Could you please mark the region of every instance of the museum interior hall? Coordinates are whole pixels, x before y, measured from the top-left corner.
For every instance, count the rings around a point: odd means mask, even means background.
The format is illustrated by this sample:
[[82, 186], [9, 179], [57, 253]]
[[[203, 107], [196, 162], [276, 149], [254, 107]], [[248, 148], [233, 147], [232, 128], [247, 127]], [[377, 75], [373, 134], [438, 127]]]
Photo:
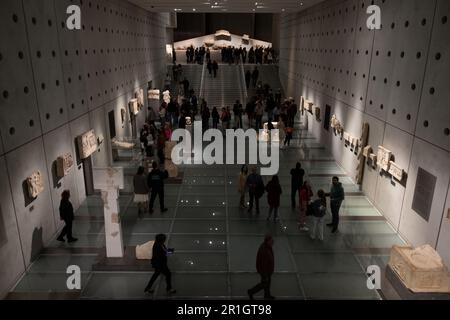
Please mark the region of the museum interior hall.
[[450, 1], [442, 0], [216, 0], [0, 0], [0, 299], [14, 300], [250, 300], [450, 300], [450, 22]]

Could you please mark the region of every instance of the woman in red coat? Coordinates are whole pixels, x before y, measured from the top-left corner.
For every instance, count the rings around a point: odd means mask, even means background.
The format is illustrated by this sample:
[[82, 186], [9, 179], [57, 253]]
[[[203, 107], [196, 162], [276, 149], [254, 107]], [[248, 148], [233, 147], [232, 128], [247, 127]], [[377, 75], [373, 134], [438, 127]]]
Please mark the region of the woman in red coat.
[[274, 213], [274, 222], [278, 222], [278, 209], [280, 205], [280, 197], [282, 193], [281, 185], [280, 185], [278, 176], [276, 174], [272, 179], [267, 185], [266, 188], [267, 193], [268, 191], [267, 199], [268, 197], [269, 210], [269, 214], [267, 220], [269, 221], [273, 211]]

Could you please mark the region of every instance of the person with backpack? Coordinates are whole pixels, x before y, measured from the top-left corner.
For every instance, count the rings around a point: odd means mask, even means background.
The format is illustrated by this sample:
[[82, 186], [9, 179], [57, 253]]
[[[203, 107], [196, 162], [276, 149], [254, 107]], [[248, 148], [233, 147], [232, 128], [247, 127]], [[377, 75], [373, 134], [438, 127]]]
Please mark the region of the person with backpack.
[[161, 273], [166, 277], [166, 291], [168, 295], [176, 293], [176, 290], [172, 288], [171, 276], [171, 272], [167, 264], [167, 256], [173, 253], [175, 249], [168, 249], [165, 244], [167, 236], [163, 234], [156, 235], [154, 244], [152, 250], [152, 257], [151, 262], [152, 266], [155, 270], [149, 282], [144, 290], [145, 293], [152, 293], [155, 291], [151, 288], [155, 282]]
[[274, 175], [271, 180], [264, 189], [267, 191], [267, 196], [269, 207], [269, 214], [267, 220], [268, 221], [270, 221], [272, 213], [273, 211], [274, 215], [274, 222], [275, 222], [279, 221], [278, 216], [278, 211], [280, 204], [280, 197], [282, 193], [282, 189], [277, 175]]
[[310, 236], [312, 240], [315, 240], [317, 235], [320, 241], [324, 241], [324, 234], [323, 230], [324, 226], [324, 218], [326, 214], [326, 202], [325, 193], [323, 190], [319, 190], [317, 194], [318, 197], [319, 198], [312, 203], [313, 225]]
[[252, 172], [247, 178], [246, 184], [249, 191], [250, 205], [248, 211], [251, 214], [253, 207], [254, 202], [256, 206], [256, 214], [259, 215], [260, 211], [259, 204], [259, 200], [262, 196], [264, 193], [264, 183], [261, 176], [257, 172], [257, 168], [253, 166], [251, 170]]

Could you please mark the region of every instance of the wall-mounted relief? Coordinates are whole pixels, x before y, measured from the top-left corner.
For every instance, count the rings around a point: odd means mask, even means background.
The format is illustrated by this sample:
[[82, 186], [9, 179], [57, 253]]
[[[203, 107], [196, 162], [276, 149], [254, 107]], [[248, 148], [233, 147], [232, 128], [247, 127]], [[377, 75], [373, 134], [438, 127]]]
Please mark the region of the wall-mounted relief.
[[97, 137], [97, 142], [99, 147], [104, 141], [104, 136], [101, 134], [100, 133]]
[[365, 147], [362, 152], [364, 158], [369, 159], [370, 154], [372, 154], [373, 150], [371, 146], [369, 145]]
[[121, 113], [121, 121], [122, 125], [124, 125], [126, 117], [126, 110], [123, 108], [122, 107], [120, 111]]
[[187, 125], [192, 125], [192, 118], [190, 117], [185, 117], [186, 126]]
[[392, 175], [392, 177], [401, 182], [403, 180], [404, 174], [404, 170], [398, 166], [395, 162], [391, 161], [390, 160], [390, 165], [388, 173]]
[[321, 120], [321, 109], [319, 107], [315, 107], [314, 111], [316, 119], [316, 121], [320, 122]]
[[342, 138], [344, 130], [342, 125], [340, 121], [337, 119], [336, 115], [333, 115], [330, 122], [330, 125], [333, 130], [333, 131], [336, 136], [340, 136]]
[[28, 194], [31, 198], [35, 198], [41, 193], [44, 191], [44, 185], [43, 178], [40, 171], [39, 170], [35, 172], [30, 176], [27, 179]]
[[309, 113], [313, 114], [313, 110], [314, 102], [313, 102], [310, 100], [305, 99], [304, 102], [305, 108]]
[[343, 134], [343, 139], [346, 147], [347, 146], [350, 144], [351, 136], [349, 133], [344, 131]]
[[136, 143], [132, 142], [117, 140], [119, 139], [115, 138], [111, 140], [111, 145], [113, 149], [126, 150], [131, 150], [135, 147]]
[[139, 111], [144, 105], [144, 90], [140, 88], [135, 93], [135, 98], [137, 99]]
[[160, 98], [160, 90], [156, 89], [152, 89], [154, 90], [148, 90], [148, 99], [151, 100], [158, 100], [159, 102]]
[[364, 169], [366, 161], [368, 155], [372, 148], [367, 149], [369, 138], [369, 124], [365, 121], [362, 126], [361, 137], [360, 139], [355, 139], [355, 145], [354, 150], [355, 154], [357, 154], [359, 162], [357, 168], [356, 180], [357, 184], [362, 184], [364, 175]]
[[368, 164], [373, 168], [375, 169], [377, 165], [377, 155], [373, 153], [371, 153], [370, 155], [369, 153]]
[[61, 178], [67, 175], [70, 171], [74, 164], [74, 162], [73, 157], [71, 153], [67, 153], [63, 155], [58, 157], [56, 163], [57, 173], [57, 177]]
[[392, 153], [392, 152], [385, 148], [381, 146], [379, 146], [378, 149], [377, 159], [380, 169], [386, 172], [390, 171], [389, 170]]
[[170, 92], [171, 91], [167, 90], [163, 92], [163, 101], [167, 103], [167, 104], [170, 103], [171, 99]]
[[134, 98], [136, 99], [132, 99], [129, 101], [129, 105], [130, 113], [134, 115], [137, 115], [139, 112], [138, 99]]
[[80, 159], [85, 159], [87, 158], [96, 151], [98, 147], [97, 140], [94, 130], [90, 130], [77, 138], [79, 154], [80, 155]]

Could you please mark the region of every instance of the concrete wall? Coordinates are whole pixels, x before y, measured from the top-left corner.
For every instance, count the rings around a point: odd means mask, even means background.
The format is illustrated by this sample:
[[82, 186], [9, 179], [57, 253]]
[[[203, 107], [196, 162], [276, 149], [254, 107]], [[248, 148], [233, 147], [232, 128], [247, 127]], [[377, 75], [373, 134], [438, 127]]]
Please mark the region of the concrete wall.
[[[281, 48], [280, 77], [287, 93], [299, 100], [301, 96], [311, 100], [324, 111], [327, 103], [349, 133], [356, 137], [360, 137], [362, 122], [370, 123], [369, 144], [376, 150], [380, 144], [393, 152], [396, 161], [406, 172], [408, 179], [402, 184], [369, 167], [365, 167], [362, 189], [398, 232], [410, 243], [415, 246], [429, 244], [436, 248], [450, 266], [450, 221], [447, 215], [450, 204], [449, 192], [450, 172], [450, 116], [448, 84], [450, 80], [450, 45], [447, 40], [450, 29], [450, 3], [446, 0], [394, 0], [386, 1], [376, 0], [372, 3], [381, 7], [383, 29], [374, 31], [367, 30], [366, 23], [369, 16], [365, 11], [372, 2], [357, 0], [329, 0], [298, 14], [282, 14], [281, 19]], [[355, 176], [357, 163], [355, 155], [336, 136], [323, 128], [323, 122], [318, 122], [309, 114], [309, 128], [331, 151], [336, 159], [351, 176]], [[416, 179], [419, 166], [437, 177], [430, 217], [428, 221], [419, 216], [412, 208]]]
[[[93, 166], [108, 166], [111, 162], [108, 111], [115, 110], [117, 137], [131, 136], [131, 128], [128, 102], [139, 88], [147, 89], [147, 82], [152, 80], [155, 85], [162, 84], [165, 67], [165, 53], [167, 17], [163, 14], [149, 13], [124, 1], [110, 0], [71, 1], [67, 0], [2, 0], [0, 4], [0, 77], [0, 193], [0, 297], [4, 296], [44, 246], [50, 242], [61, 227], [58, 208], [61, 192], [68, 188], [71, 192], [73, 205], [77, 208], [86, 198], [82, 163], [78, 161], [68, 175], [60, 180], [55, 177], [55, 162], [58, 156], [68, 152], [75, 156], [77, 152], [75, 141], [77, 136], [91, 129], [106, 139], [92, 157]], [[39, 169], [44, 176], [45, 190], [35, 199], [27, 199], [24, 184], [27, 177]], [[70, 32], [65, 25], [67, 7], [73, 4], [80, 5], [82, 30]], [[120, 112], [121, 107], [127, 111], [126, 121], [122, 126]], [[145, 118], [145, 107], [138, 117], [138, 123], [142, 124]]]

